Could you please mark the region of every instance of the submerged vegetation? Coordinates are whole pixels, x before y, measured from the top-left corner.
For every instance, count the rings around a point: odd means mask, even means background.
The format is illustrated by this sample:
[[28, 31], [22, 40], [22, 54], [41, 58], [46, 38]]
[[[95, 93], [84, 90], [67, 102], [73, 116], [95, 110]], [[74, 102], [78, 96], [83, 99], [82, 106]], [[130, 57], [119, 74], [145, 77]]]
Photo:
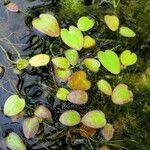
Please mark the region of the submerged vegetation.
[[[130, 20], [132, 18], [125, 19], [127, 14], [121, 15], [122, 11], [128, 3], [134, 6], [134, 0], [123, 2], [121, 0], [91, 1], [90, 5], [85, 5], [87, 1], [71, 0], [61, 0], [58, 2], [49, 2], [44, 5], [33, 6], [25, 13], [16, 3], [10, 2], [5, 2], [5, 9], [11, 13], [16, 13], [16, 15], [25, 15], [25, 22], [27, 25], [29, 33], [27, 37], [26, 47], [19, 50], [16, 44], [12, 43], [7, 36], [3, 32], [0, 41], [0, 49], [11, 68], [11, 72], [19, 78], [16, 86], [9, 81], [13, 86], [15, 90], [13, 92], [3, 86], [4, 83], [0, 83], [1, 86], [8, 94], [1, 109], [2, 114], [11, 119], [10, 123], [2, 124], [2, 137], [4, 146], [12, 150], [39, 149], [66, 149], [70, 150], [81, 149], [98, 150], [133, 149], [147, 150], [150, 148], [149, 141], [150, 134], [148, 133], [150, 116], [149, 115], [150, 107], [148, 94], [150, 94], [150, 73], [149, 69], [150, 63], [147, 59], [150, 54], [146, 52], [148, 56], [142, 56], [144, 52], [140, 52], [143, 43], [139, 46], [138, 39], [141, 33], [139, 28], [140, 24]], [[0, 64], [0, 79], [5, 77], [6, 64]], [[21, 128], [21, 131], [12, 128], [14, 122]], [[7, 50], [7, 44], [11, 47], [12, 51]], [[148, 40], [146, 34], [142, 36]]]

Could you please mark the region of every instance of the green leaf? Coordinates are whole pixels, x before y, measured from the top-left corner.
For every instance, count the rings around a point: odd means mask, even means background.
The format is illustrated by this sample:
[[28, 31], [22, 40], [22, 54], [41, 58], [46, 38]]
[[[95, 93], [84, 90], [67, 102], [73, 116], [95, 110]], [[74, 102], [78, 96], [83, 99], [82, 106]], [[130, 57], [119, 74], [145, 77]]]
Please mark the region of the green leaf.
[[52, 58], [52, 61], [55, 66], [62, 69], [66, 69], [70, 67], [70, 64], [68, 60], [64, 57], [54, 57], [56, 58]]
[[125, 66], [129, 66], [135, 64], [137, 60], [137, 55], [135, 53], [131, 53], [131, 51], [130, 50], [126, 50], [122, 52], [120, 57], [121, 63]]
[[26, 147], [22, 140], [16, 133], [13, 132], [9, 133], [9, 134], [5, 139], [4, 141], [7, 147], [11, 150], [26, 150]]
[[73, 90], [68, 94], [67, 98], [69, 102], [70, 100], [70, 102], [75, 104], [82, 105], [86, 103], [87, 103], [88, 99], [88, 95], [87, 92], [80, 90]]
[[21, 70], [26, 68], [27, 67], [29, 63], [28, 60], [24, 59], [18, 59], [16, 63], [17, 69]]
[[76, 50], [81, 50], [83, 46], [83, 36], [80, 30], [74, 26], [70, 26], [68, 31], [67, 29], [62, 29], [61, 32], [61, 37], [64, 43], [70, 47]]
[[56, 95], [57, 98], [64, 101], [67, 101], [67, 96], [69, 93], [69, 91], [67, 89], [63, 88], [59, 88]]
[[92, 110], [94, 111], [90, 111], [84, 115], [81, 121], [83, 124], [89, 127], [94, 128], [101, 128], [105, 126], [106, 122], [105, 116], [103, 112], [98, 110]]
[[100, 90], [107, 95], [109, 95], [109, 97], [112, 93], [112, 89], [110, 85], [107, 81], [102, 79], [103, 80], [99, 80], [97, 83], [98, 89]]
[[28, 118], [24, 120], [23, 125], [23, 132], [26, 138], [28, 139], [33, 138], [38, 131], [39, 127], [39, 123], [37, 118], [35, 117], [33, 118]]
[[114, 74], [119, 74], [121, 69], [120, 64], [119, 58], [118, 57], [116, 53], [110, 50], [106, 50], [105, 52], [101, 51], [98, 52], [98, 58], [102, 65], [109, 71]]
[[82, 31], [86, 31], [90, 29], [94, 26], [94, 21], [91, 19], [85, 16], [84, 16], [80, 18], [79, 19], [77, 23], [77, 27]]
[[71, 70], [69, 69], [65, 69], [55, 68], [54, 70], [55, 74], [58, 79], [59, 80], [63, 82], [66, 82], [70, 76], [71, 74]]
[[136, 35], [136, 33], [131, 29], [127, 27], [121, 27], [120, 30], [120, 34], [125, 37], [135, 37]]
[[37, 29], [39, 31], [49, 36], [54, 37], [58, 37], [60, 33], [60, 30], [59, 25], [56, 19], [53, 15], [44, 13], [42, 14], [40, 14], [39, 18], [34, 18], [32, 22], [33, 27]]
[[128, 86], [124, 84], [120, 84], [118, 85], [117, 85], [113, 91], [112, 96], [112, 101], [116, 104], [125, 104], [133, 100], [133, 93], [132, 92], [128, 90]]
[[48, 55], [44, 54], [38, 54], [34, 56], [29, 59], [29, 64], [34, 67], [38, 67], [47, 65], [49, 63], [50, 59], [50, 57]]
[[87, 59], [83, 59], [85, 60], [83, 61], [85, 65], [89, 70], [94, 72], [98, 72], [100, 67], [100, 62], [97, 60], [93, 58], [85, 58]]
[[20, 99], [18, 95], [11, 95], [6, 101], [4, 105], [4, 114], [8, 116], [13, 116], [19, 113], [24, 109], [25, 105], [25, 100], [21, 98]]
[[113, 15], [105, 15], [104, 18], [104, 20], [106, 24], [109, 28], [110, 29], [113, 31], [116, 31], [118, 29], [119, 25], [119, 20], [117, 16]]
[[80, 116], [78, 112], [74, 110], [68, 110], [70, 111], [66, 111], [60, 116], [59, 121], [64, 125], [69, 126], [73, 126], [79, 124], [81, 119], [80, 120]]
[[96, 40], [90, 36], [86, 35], [85, 37], [84, 35], [84, 41], [83, 48], [90, 48], [95, 46], [96, 44]]
[[79, 56], [77, 51], [73, 49], [69, 49], [65, 51], [65, 56], [68, 60], [70, 64], [74, 66], [78, 63], [79, 59]]

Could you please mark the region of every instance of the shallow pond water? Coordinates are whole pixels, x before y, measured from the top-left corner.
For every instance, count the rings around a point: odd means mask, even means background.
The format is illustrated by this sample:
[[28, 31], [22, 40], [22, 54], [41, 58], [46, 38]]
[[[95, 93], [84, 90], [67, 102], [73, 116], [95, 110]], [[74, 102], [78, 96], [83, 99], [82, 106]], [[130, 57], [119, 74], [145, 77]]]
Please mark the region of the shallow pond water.
[[[11, 0], [15, 3], [18, 4], [21, 9], [19, 13], [13, 13], [7, 10], [4, 5], [4, 1], [0, 0], [0, 65], [5, 68], [3, 77], [0, 80], [0, 149], [3, 150], [7, 149], [3, 141], [3, 139], [9, 132], [14, 131], [21, 137], [26, 144], [28, 149], [44, 149], [85, 150], [98, 150], [101, 146], [106, 145], [112, 150], [122, 149], [137, 150], [150, 150], [150, 136], [149, 132], [150, 128], [150, 76], [145, 73], [146, 70], [150, 65], [150, 0], [121, 0], [116, 10], [112, 6], [109, 2], [109, 0], [93, 0], [77, 1], [73, 0], [74, 3], [68, 3], [72, 0], [65, 1], [57, 0]], [[138, 57], [138, 61], [135, 65], [130, 67], [126, 70], [123, 70], [120, 75], [114, 76], [107, 72], [100, 71], [99, 74], [94, 74], [87, 70], [82, 66], [77, 66], [74, 70], [84, 69], [87, 73], [93, 85], [101, 78], [107, 78], [114, 86], [121, 82], [126, 83], [134, 93], [134, 98], [133, 102], [124, 106], [117, 106], [111, 103], [108, 97], [99, 92], [94, 92], [98, 89], [93, 86], [89, 93], [89, 97], [90, 101], [85, 105], [80, 107], [70, 103], [65, 103], [58, 100], [55, 95], [57, 91], [58, 87], [66, 87], [66, 83], [57, 83], [54, 77], [52, 64], [47, 65], [49, 66], [39, 68], [29, 67], [21, 73], [17, 73], [16, 67], [11, 62], [7, 60], [6, 56], [3, 50], [7, 50], [9, 57], [13, 60], [15, 60], [17, 56], [17, 52], [21, 53], [22, 58], [29, 58], [38, 53], [46, 53], [50, 55], [61, 55], [61, 48], [66, 49], [59, 37], [58, 39], [48, 37], [38, 32], [32, 27], [31, 22], [33, 18], [44, 12], [54, 14], [61, 24], [61, 28], [70, 26], [72, 24], [76, 25], [77, 19], [84, 15], [88, 15], [96, 20], [94, 28], [87, 33], [97, 39], [97, 46], [89, 50], [80, 53], [81, 57], [91, 56], [92, 57], [96, 55], [97, 51], [115, 48], [115, 50], [119, 55], [123, 49], [129, 49], [136, 53]], [[70, 109], [75, 109], [82, 115], [86, 112], [93, 109], [100, 109], [105, 113], [108, 122], [114, 125], [115, 129], [115, 133], [113, 139], [106, 143], [101, 136], [101, 131], [98, 129], [96, 136], [90, 139], [82, 138], [80, 135], [78, 130], [81, 125], [70, 128], [62, 125], [58, 121], [61, 113]], [[38, 104], [42, 104], [46, 106], [51, 110], [53, 117], [53, 123], [45, 121], [40, 124], [40, 128], [38, 134], [30, 140], [27, 140], [24, 136], [22, 130], [22, 123], [25, 118], [33, 115], [34, 109]], [[12, 122], [12, 118], [6, 117], [3, 113], [3, 106], [8, 96], [13, 94], [17, 94], [23, 97], [27, 103], [24, 116], [17, 122]], [[110, 13], [114, 13], [118, 15], [122, 23], [133, 28], [137, 35], [135, 38], [129, 39], [124, 38], [119, 35], [108, 30], [102, 21], [104, 15]], [[48, 51], [51, 44], [53, 44], [52, 51]]]

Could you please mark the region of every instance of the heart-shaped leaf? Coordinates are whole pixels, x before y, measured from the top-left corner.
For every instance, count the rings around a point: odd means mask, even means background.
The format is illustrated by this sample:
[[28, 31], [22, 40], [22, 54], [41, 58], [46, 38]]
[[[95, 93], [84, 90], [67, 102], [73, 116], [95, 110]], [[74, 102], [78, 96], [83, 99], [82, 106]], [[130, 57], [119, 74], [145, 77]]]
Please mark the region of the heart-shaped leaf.
[[105, 140], [108, 141], [112, 139], [113, 138], [114, 130], [113, 126], [111, 124], [107, 123], [102, 130], [102, 134]]
[[9, 133], [9, 134], [4, 140], [5, 143], [7, 147], [11, 150], [26, 150], [26, 147], [22, 140], [16, 133], [13, 132]]
[[58, 77], [58, 80], [62, 82], [66, 82], [70, 76], [71, 74], [71, 70], [69, 69], [65, 69], [55, 68], [54, 70], [56, 77], [57, 79]]
[[87, 78], [87, 77], [86, 73], [83, 71], [76, 71], [76, 72], [72, 74], [68, 80], [68, 85], [71, 89], [76, 90], [88, 90], [91, 86], [91, 82], [85, 78]]
[[63, 88], [59, 88], [56, 95], [57, 98], [64, 101], [67, 101], [67, 96], [69, 93], [69, 91], [67, 89]]
[[37, 29], [39, 31], [49, 36], [54, 37], [58, 37], [60, 33], [60, 30], [59, 25], [56, 19], [53, 15], [49, 14], [40, 14], [39, 18], [37, 18], [33, 19], [32, 23], [33, 27]]
[[11, 2], [9, 3], [4, 7], [8, 8], [6, 9], [12, 12], [18, 12], [19, 10], [19, 6], [16, 4]]
[[86, 36], [88, 35], [84, 36], [84, 41], [83, 48], [90, 48], [95, 46], [96, 44], [96, 40], [90, 36]]
[[70, 92], [67, 97], [68, 101], [70, 101], [70, 102], [75, 104], [82, 105], [86, 103], [87, 103], [88, 99], [88, 96], [87, 92], [80, 90], [74, 90]]
[[66, 69], [70, 67], [70, 64], [68, 60], [64, 57], [56, 57], [52, 59], [53, 64], [57, 67], [62, 69]]
[[96, 133], [97, 129], [88, 127], [83, 124], [82, 125], [80, 128], [80, 135], [83, 137], [88, 138], [93, 137]]
[[29, 59], [29, 64], [34, 67], [38, 67], [47, 65], [49, 63], [50, 59], [50, 57], [48, 55], [44, 54], [38, 54], [34, 56]]
[[120, 64], [119, 58], [118, 57], [116, 53], [110, 50], [106, 50], [105, 52], [101, 51], [98, 52], [98, 58], [102, 65], [109, 71], [114, 74], [119, 74], [121, 69]]
[[128, 90], [128, 86], [124, 84], [120, 84], [118, 85], [117, 85], [113, 91], [112, 96], [112, 101], [116, 104], [125, 104], [133, 100], [133, 93], [132, 92]]
[[124, 26], [120, 28], [120, 34], [125, 37], [135, 37], [136, 35], [136, 33], [131, 29], [127, 27], [124, 27]]
[[94, 111], [90, 111], [84, 115], [81, 121], [83, 124], [89, 127], [94, 128], [101, 128], [105, 126], [106, 122], [105, 116], [103, 112], [98, 110], [92, 110]]
[[69, 126], [73, 126], [79, 124], [81, 119], [80, 116], [80, 115], [77, 111], [73, 110], [68, 110], [70, 111], [66, 111], [60, 116], [59, 121], [64, 125]]
[[90, 29], [94, 26], [94, 21], [91, 19], [85, 16], [84, 16], [80, 18], [79, 19], [77, 23], [77, 27], [82, 31], [86, 31]]
[[94, 72], [98, 72], [100, 67], [100, 62], [97, 60], [93, 58], [85, 58], [87, 59], [83, 59], [85, 60], [83, 61], [85, 65], [89, 70]]
[[24, 59], [18, 59], [16, 63], [17, 69], [21, 70], [26, 68], [27, 67], [29, 63], [28, 60]]
[[28, 139], [33, 138], [38, 131], [39, 127], [39, 123], [38, 119], [34, 117], [35, 118], [28, 118], [24, 120], [23, 125], [23, 132], [26, 138]]
[[137, 60], [137, 55], [135, 53], [131, 53], [131, 51], [130, 50], [126, 50], [122, 52], [120, 57], [121, 63], [125, 66], [129, 66], [135, 64]]
[[112, 93], [112, 89], [110, 85], [107, 81], [102, 79], [103, 80], [99, 80], [97, 83], [98, 89], [100, 90], [107, 95], [109, 95], [109, 97]]
[[52, 115], [49, 109], [46, 107], [42, 105], [38, 105], [40, 106], [37, 106], [34, 112], [34, 115], [37, 117], [44, 119], [51, 120], [52, 116]]
[[104, 20], [106, 24], [109, 28], [110, 29], [113, 31], [116, 31], [118, 29], [119, 25], [119, 20], [117, 16], [113, 15], [105, 15], [104, 18]]
[[61, 37], [64, 43], [70, 47], [77, 50], [81, 50], [83, 46], [83, 36], [80, 30], [74, 26], [70, 26], [68, 31], [67, 29], [62, 29], [61, 32]]
[[71, 65], [75, 66], [78, 62], [79, 60], [79, 56], [77, 51], [73, 49], [69, 49], [65, 51], [65, 55]]
[[18, 95], [11, 95], [6, 101], [4, 105], [4, 114], [8, 116], [13, 116], [19, 113], [24, 109], [25, 105], [25, 100], [21, 98], [20, 99]]

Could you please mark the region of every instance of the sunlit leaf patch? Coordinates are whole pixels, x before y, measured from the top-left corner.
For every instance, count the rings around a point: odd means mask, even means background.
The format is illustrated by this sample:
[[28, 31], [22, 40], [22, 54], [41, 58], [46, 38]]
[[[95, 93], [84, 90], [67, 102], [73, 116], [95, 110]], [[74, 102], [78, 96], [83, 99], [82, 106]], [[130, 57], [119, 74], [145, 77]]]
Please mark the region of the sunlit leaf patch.
[[73, 126], [79, 124], [81, 119], [80, 116], [80, 115], [77, 111], [73, 110], [68, 110], [70, 111], [64, 111], [66, 112], [62, 113], [59, 119], [60, 122], [64, 125], [69, 126]]
[[113, 15], [105, 15], [104, 18], [104, 20], [106, 24], [109, 28], [110, 29], [113, 31], [116, 31], [118, 29], [119, 25], [119, 20], [117, 16]]
[[80, 18], [79, 19], [77, 23], [78, 28], [82, 31], [86, 31], [90, 29], [94, 26], [94, 21], [88, 17], [84, 16]]
[[71, 26], [70, 25], [69, 30], [65, 29], [61, 29], [61, 37], [64, 43], [69, 46], [69, 47], [74, 49], [77, 50], [81, 50], [83, 46], [83, 41], [84, 43], [83, 39], [83, 35], [80, 30], [76, 27], [75, 26]]
[[42, 14], [41, 15], [40, 13], [39, 18], [34, 18], [32, 22], [33, 27], [39, 31], [49, 36], [54, 37], [58, 37], [60, 33], [60, 30], [59, 25], [56, 19], [53, 15], [45, 13]]
[[24, 109], [25, 105], [25, 101], [22, 97], [21, 99], [18, 95], [12, 95], [8, 97], [4, 105], [4, 110], [3, 110], [5, 115], [9, 116], [13, 116], [19, 113]]
[[26, 150], [26, 147], [24, 143], [23, 142], [23, 141], [16, 133], [12, 132], [10, 133], [5, 137], [4, 141], [7, 147], [11, 150]]
[[93, 110], [88, 112], [83, 116], [83, 117], [81, 121], [83, 124], [89, 127], [94, 128], [101, 128], [105, 126], [106, 122], [105, 114], [101, 111], [99, 110]]

